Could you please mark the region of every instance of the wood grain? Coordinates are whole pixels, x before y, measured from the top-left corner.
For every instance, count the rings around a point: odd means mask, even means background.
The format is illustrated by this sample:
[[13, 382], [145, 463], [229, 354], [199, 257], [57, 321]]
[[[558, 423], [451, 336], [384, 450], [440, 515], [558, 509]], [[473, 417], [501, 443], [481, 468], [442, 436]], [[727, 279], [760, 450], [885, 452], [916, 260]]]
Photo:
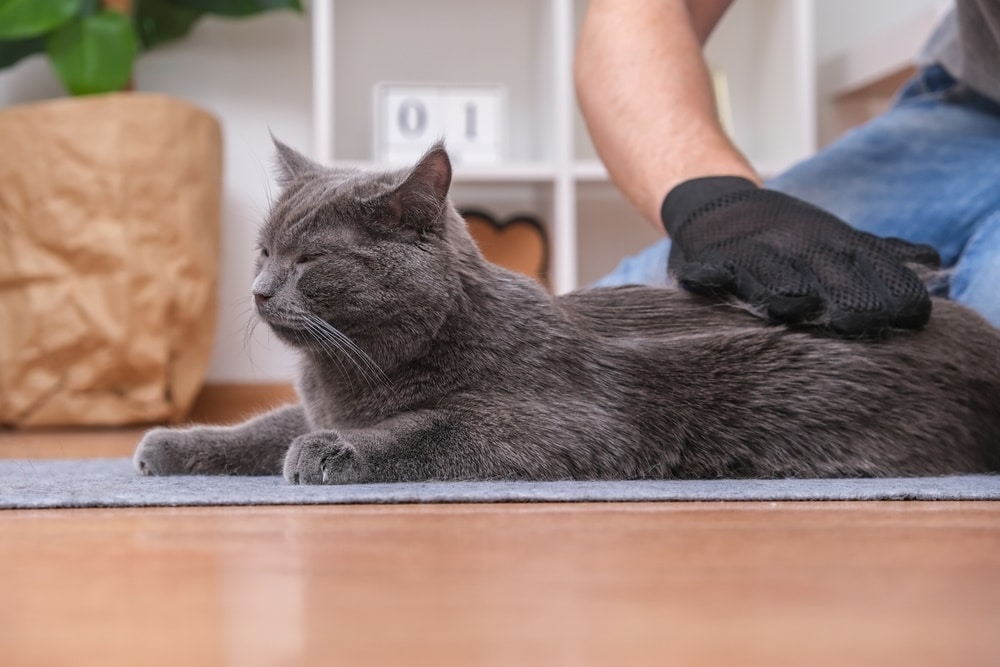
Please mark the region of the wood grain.
[[728, 503], [428, 506], [26, 511], [0, 513], [0, 650], [4, 665], [398, 664], [409, 665], [739, 665], [996, 665], [1000, 647], [1000, 503], [909, 503]]

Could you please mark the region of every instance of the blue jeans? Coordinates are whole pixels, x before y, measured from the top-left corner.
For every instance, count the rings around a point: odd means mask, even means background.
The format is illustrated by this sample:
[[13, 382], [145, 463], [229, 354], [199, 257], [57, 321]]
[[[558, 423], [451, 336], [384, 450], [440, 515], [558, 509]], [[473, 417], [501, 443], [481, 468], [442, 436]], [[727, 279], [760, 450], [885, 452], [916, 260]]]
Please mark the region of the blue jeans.
[[[831, 212], [859, 229], [881, 236], [892, 236], [933, 246], [941, 255], [943, 266], [950, 269], [946, 296], [979, 312], [995, 326], [1000, 327], [1000, 105], [968, 89], [936, 65], [923, 70], [903, 88], [891, 109], [770, 181], [768, 187], [799, 197]], [[634, 283], [666, 285], [670, 240], [665, 238], [639, 254], [623, 260], [613, 272], [596, 282], [595, 287]]]

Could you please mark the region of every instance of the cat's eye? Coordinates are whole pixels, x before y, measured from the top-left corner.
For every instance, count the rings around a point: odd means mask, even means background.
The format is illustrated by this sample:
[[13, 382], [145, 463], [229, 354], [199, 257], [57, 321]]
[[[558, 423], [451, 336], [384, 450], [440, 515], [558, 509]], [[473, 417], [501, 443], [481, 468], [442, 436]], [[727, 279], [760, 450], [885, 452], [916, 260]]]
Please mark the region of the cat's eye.
[[305, 264], [310, 262], [316, 259], [319, 256], [315, 254], [304, 254], [299, 256], [296, 260], [296, 264]]
[[261, 256], [265, 258], [269, 257], [269, 251], [265, 248], [261, 248], [260, 250]]

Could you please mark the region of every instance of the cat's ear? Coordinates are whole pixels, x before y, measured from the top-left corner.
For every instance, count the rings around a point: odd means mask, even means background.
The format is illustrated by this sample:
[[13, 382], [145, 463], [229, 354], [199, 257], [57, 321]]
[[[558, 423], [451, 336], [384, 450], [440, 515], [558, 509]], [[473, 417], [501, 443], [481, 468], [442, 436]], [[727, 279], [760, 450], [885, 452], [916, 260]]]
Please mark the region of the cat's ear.
[[452, 179], [452, 169], [450, 160], [442, 142], [437, 142], [423, 156], [401, 184], [391, 195], [389, 201], [390, 210], [394, 219], [403, 223], [421, 227], [433, 226], [440, 216], [446, 202]]
[[302, 175], [321, 171], [322, 167], [277, 139], [272, 133], [271, 138], [276, 150], [276, 160], [278, 168], [277, 179], [282, 186], [286, 186]]

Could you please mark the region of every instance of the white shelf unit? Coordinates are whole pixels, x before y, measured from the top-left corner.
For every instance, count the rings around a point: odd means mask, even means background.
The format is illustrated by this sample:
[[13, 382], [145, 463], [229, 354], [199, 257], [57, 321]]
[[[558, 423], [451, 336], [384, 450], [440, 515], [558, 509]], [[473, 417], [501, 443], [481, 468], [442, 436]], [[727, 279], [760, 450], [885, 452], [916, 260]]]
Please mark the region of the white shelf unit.
[[[453, 197], [458, 205], [485, 205], [501, 216], [517, 211], [533, 212], [546, 222], [551, 240], [550, 285], [558, 294], [586, 284], [612, 268], [620, 256], [637, 251], [659, 236], [608, 183], [607, 173], [597, 157], [576, 106], [572, 76], [573, 51], [587, 2], [582, 0], [312, 0], [313, 157], [324, 163], [343, 162], [370, 165], [373, 127], [372, 90], [377, 81], [487, 82], [504, 84], [508, 92], [506, 161], [496, 166], [456, 166]], [[709, 62], [727, 73], [733, 110], [734, 140], [764, 175], [772, 174], [815, 151], [815, 64], [813, 41], [813, 0], [742, 0], [731, 8], [706, 48]]]

